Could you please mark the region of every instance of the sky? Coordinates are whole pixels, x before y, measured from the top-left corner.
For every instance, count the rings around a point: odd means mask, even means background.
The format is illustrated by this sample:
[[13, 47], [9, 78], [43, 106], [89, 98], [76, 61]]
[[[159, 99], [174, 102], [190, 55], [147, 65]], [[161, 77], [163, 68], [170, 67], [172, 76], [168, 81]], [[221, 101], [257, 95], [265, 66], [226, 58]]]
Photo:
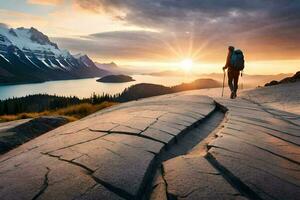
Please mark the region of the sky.
[[179, 68], [183, 60], [189, 59], [193, 61], [193, 70], [202, 73], [221, 72], [221, 68], [225, 62], [228, 45], [232, 45], [244, 52], [246, 63], [245, 73], [252, 74], [266, 74], [293, 73], [300, 70], [300, 0], [294, 0], [157, 0], [0, 0], [0, 22], [14, 28], [21, 27], [34, 27], [50, 37], [60, 48], [67, 49], [74, 53], [86, 53], [95, 61], [104, 63], [113, 61], [122, 66], [133, 67], [141, 69], [166, 70], [175, 70]]

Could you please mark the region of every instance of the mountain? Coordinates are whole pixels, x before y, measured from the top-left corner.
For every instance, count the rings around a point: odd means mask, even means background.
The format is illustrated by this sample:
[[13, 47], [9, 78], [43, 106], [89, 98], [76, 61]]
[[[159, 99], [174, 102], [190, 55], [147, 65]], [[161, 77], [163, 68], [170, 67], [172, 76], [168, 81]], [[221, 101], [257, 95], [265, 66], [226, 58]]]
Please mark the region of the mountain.
[[214, 88], [221, 87], [222, 85], [221, 83], [215, 80], [211, 79], [198, 79], [190, 83], [183, 83], [179, 85], [172, 87], [171, 88], [176, 92], [184, 91], [189, 90], [203, 89], [210, 88]]
[[279, 81], [274, 80], [270, 82], [265, 84], [265, 86], [270, 86], [282, 84], [289, 83], [297, 82], [300, 81], [300, 71], [297, 72], [297, 73], [290, 77], [287, 77]]
[[113, 75], [125, 74], [127, 75], [132, 73], [126, 69], [122, 68], [120, 68], [117, 64], [113, 62], [109, 63], [101, 63], [95, 62], [96, 65], [99, 69], [108, 71]]
[[161, 95], [168, 94], [173, 92], [171, 88], [162, 85], [146, 83], [140, 83], [131, 86], [123, 91], [116, 99], [119, 102], [125, 102], [133, 100], [138, 100], [136, 99], [151, 97]]
[[58, 45], [50, 41], [48, 37], [33, 27], [29, 29], [23, 27], [14, 29], [0, 26], [0, 84], [11, 84], [48, 81], [53, 80], [76, 79], [80, 78], [101, 77], [110, 73], [108, 71], [98, 68], [92, 60], [86, 55], [79, 54], [75, 56], [70, 54], [67, 50], [63, 50], [59, 49]]
[[95, 62], [96, 66], [100, 69], [109, 71], [112, 75], [118, 75], [122, 74], [129, 75], [138, 75], [143, 74], [148, 75], [144, 72], [147, 71], [152, 71], [152, 69], [147, 69], [131, 66], [119, 66], [115, 63], [114, 62], [108, 63], [101, 63]]
[[182, 84], [171, 87], [167, 87], [162, 85], [145, 83], [141, 83], [133, 85], [128, 88], [127, 88], [118, 96], [114, 98], [118, 102], [123, 102], [140, 99], [140, 98], [144, 98], [161, 95], [191, 90], [201, 89], [208, 88], [214, 88], [221, 87], [221, 85], [219, 82], [212, 79], [198, 79], [190, 83], [182, 83]]
[[[279, 80], [287, 77], [293, 75], [291, 74], [284, 74], [284, 73], [273, 75], [251, 75], [243, 73], [243, 75], [240, 79], [239, 83], [245, 88], [251, 88], [259, 86], [259, 85], [263, 85], [267, 82], [274, 80]], [[164, 71], [146, 74], [146, 75], [157, 76], [164, 76], [179, 77], [184, 75], [184, 72], [183, 72], [179, 70], [174, 70], [172, 71]], [[223, 79], [223, 74], [221, 73], [213, 73], [205, 74], [195, 73], [195, 71], [192, 75], [196, 77], [204, 79], [207, 78], [217, 80], [221, 82]], [[227, 72], [226, 75], [226, 80], [225, 84], [227, 81]]]
[[[243, 76], [239, 78], [239, 83], [242, 89], [243, 88], [254, 88], [258, 86], [264, 85], [265, 83], [270, 81], [273, 80], [279, 80], [292, 75], [290, 74], [286, 74], [282, 73], [273, 75], [252, 75], [243, 73]], [[198, 77], [205, 78], [211, 78], [217, 80], [222, 81], [223, 77], [223, 74], [219, 73], [213, 73], [209, 74], [203, 74]], [[226, 83], [228, 79], [227, 74], [226, 73]]]
[[109, 63], [103, 63], [95, 62], [96, 66], [99, 68], [106, 70], [112, 70], [110, 71], [118, 70], [119, 68], [116, 63], [113, 62]]

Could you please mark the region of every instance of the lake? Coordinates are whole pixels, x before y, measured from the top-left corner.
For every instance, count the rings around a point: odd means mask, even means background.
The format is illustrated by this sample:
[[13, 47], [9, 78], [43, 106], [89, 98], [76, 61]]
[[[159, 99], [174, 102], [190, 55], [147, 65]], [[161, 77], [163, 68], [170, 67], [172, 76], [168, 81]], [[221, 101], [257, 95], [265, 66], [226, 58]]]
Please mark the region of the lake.
[[93, 92], [97, 94], [107, 93], [113, 95], [122, 92], [126, 88], [132, 85], [140, 83], [150, 83], [163, 85], [168, 86], [172, 86], [186, 82], [190, 82], [198, 78], [190, 76], [176, 77], [164, 77], [160, 76], [138, 75], [134, 75], [132, 76], [136, 81], [124, 83], [106, 83], [96, 82], [97, 78], [81, 79], [72, 80], [52, 81], [40, 83], [0, 86], [0, 100], [6, 99], [12, 97], [20, 97], [32, 94], [47, 94], [63, 96], [76, 96], [80, 98], [90, 97]]

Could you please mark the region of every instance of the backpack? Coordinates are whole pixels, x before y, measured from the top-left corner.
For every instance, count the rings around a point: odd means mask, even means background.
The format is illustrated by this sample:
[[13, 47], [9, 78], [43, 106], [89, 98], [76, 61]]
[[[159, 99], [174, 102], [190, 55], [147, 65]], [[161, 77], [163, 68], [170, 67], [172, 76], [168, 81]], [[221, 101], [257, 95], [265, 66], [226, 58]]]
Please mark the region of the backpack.
[[244, 69], [244, 56], [242, 51], [240, 50], [236, 50], [232, 53], [231, 60], [231, 65], [233, 69], [241, 71]]

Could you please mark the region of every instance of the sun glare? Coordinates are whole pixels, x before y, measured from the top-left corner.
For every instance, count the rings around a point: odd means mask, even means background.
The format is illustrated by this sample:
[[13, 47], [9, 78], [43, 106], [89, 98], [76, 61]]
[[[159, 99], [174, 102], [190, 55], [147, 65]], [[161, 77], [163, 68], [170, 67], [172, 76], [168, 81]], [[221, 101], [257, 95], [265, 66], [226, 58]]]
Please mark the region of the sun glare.
[[183, 70], [187, 72], [191, 70], [193, 66], [193, 61], [190, 59], [186, 59], [182, 61], [181, 60], [180, 66]]

